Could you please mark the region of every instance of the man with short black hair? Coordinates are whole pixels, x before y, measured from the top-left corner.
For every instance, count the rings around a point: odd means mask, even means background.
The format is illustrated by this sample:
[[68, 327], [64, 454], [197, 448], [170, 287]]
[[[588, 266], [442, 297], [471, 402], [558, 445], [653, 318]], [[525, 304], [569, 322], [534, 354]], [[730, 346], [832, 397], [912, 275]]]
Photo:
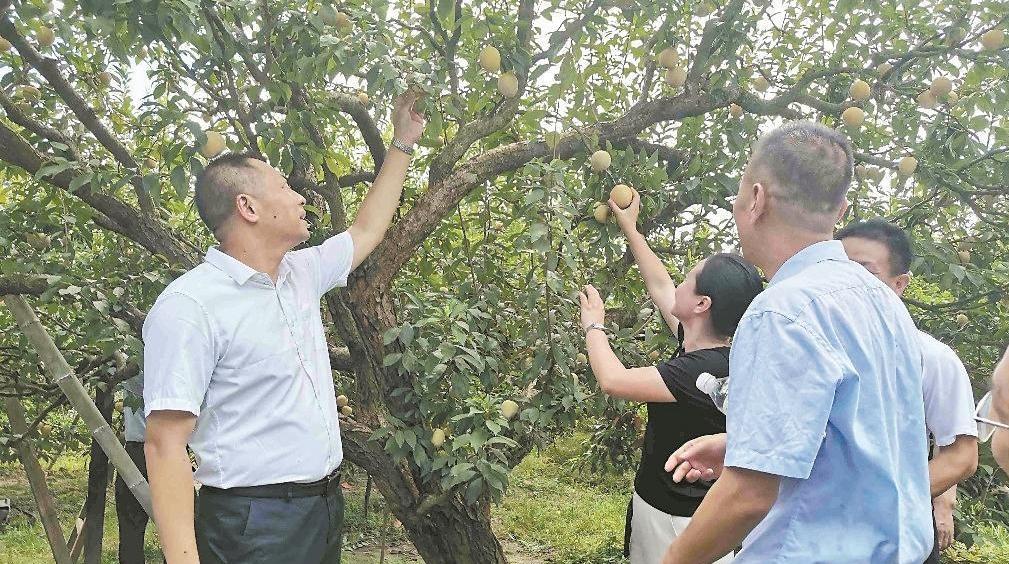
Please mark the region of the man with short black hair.
[[770, 284], [752, 303], [738, 325], [730, 355], [727, 433], [694, 439], [673, 453], [666, 465], [675, 481], [717, 478], [686, 530], [669, 546], [664, 564], [712, 562], [742, 543], [736, 563], [883, 562], [898, 564], [921, 564], [931, 549], [933, 533], [926, 512], [930, 506], [920, 352], [916, 328], [904, 305], [889, 288], [847, 257], [840, 242], [832, 240], [834, 226], [847, 208], [845, 197], [852, 175], [852, 146], [843, 135], [818, 124], [799, 122], [777, 128], [760, 138], [742, 175], [733, 211], [743, 255], [762, 269]]
[[[338, 471], [343, 455], [335, 395], [319, 301], [329, 289], [345, 286], [349, 275], [381, 242], [398, 205], [413, 146], [422, 135], [425, 120], [413, 109], [418, 96], [409, 92], [397, 99], [392, 115], [394, 151], [389, 152], [351, 227], [318, 245], [291, 251], [310, 237], [304, 197], [291, 188], [281, 173], [263, 161], [244, 155], [227, 155], [211, 162], [197, 180], [195, 197], [199, 215], [221, 244], [208, 250], [205, 261], [168, 285], [151, 309], [144, 324], [144, 403], [147, 416], [146, 451], [155, 519], [167, 563], [336, 564], [340, 561], [343, 507]], [[187, 443], [199, 461], [195, 477], [202, 485], [194, 511], [193, 478]]]
[[[978, 430], [974, 418], [974, 397], [969, 377], [962, 363], [954, 351], [925, 332], [919, 331], [923, 360], [923, 388], [926, 427], [938, 449], [929, 463], [930, 490], [933, 497], [933, 517], [936, 530], [936, 544], [926, 564], [939, 562], [940, 551], [950, 545], [953, 539], [953, 511], [956, 501], [956, 484], [974, 474], [978, 463]], [[910, 282], [910, 268], [913, 257], [910, 240], [906, 233], [895, 225], [877, 219], [850, 224], [836, 233], [835, 239], [841, 241], [849, 258], [862, 265], [901, 297]]]

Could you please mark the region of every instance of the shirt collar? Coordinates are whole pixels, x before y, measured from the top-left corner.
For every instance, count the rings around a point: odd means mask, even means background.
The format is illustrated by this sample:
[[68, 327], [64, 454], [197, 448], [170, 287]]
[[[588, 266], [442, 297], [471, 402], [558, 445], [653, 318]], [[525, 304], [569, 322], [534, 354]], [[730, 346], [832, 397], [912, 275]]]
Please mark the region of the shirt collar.
[[[205, 257], [205, 261], [216, 267], [229, 276], [241, 286], [257, 275], [261, 275], [265, 280], [269, 280], [269, 276], [265, 273], [261, 273], [237, 259], [220, 250], [216, 245], [208, 249]], [[279, 266], [278, 275], [278, 287], [284, 283], [290, 271], [286, 255]]]
[[829, 260], [847, 261], [848, 258], [840, 241], [828, 240], [813, 244], [801, 250], [786, 261], [778, 270], [768, 284], [773, 285], [789, 278], [801, 272], [812, 265]]

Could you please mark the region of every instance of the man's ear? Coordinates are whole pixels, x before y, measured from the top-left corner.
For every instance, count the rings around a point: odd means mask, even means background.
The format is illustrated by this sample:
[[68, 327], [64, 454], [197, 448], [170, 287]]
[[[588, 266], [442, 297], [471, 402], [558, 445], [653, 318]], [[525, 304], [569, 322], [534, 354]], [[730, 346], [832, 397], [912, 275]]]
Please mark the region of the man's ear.
[[911, 278], [910, 273], [903, 273], [898, 276], [895, 281], [895, 289], [898, 295], [902, 295], [909, 285]]
[[712, 299], [708, 296], [701, 296], [694, 308], [694, 313], [699, 314], [704, 312], [710, 310], [712, 303]]
[[753, 221], [767, 214], [769, 207], [769, 203], [770, 195], [765, 185], [759, 182], [750, 186], [751, 196], [750, 205], [748, 211]]
[[842, 206], [839, 211], [835, 224], [841, 221], [845, 215], [850, 205], [849, 200], [845, 199]]
[[252, 223], [258, 222], [259, 217], [257, 212], [258, 210], [258, 203], [254, 201], [253, 197], [247, 194], [238, 194], [235, 200], [236, 204], [237, 214], [245, 221]]

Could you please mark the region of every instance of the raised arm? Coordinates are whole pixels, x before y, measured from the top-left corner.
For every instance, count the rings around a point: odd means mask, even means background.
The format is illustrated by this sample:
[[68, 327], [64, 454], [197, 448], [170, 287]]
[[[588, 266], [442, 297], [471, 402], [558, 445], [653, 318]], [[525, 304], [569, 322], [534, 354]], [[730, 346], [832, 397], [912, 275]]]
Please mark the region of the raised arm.
[[[590, 365], [602, 391], [611, 396], [634, 401], [651, 402], [672, 402], [677, 400], [664, 382], [658, 370], [654, 367], [626, 368], [613, 351], [609, 343], [607, 335], [601, 330], [593, 329], [586, 331], [586, 344]], [[580, 295], [581, 311], [581, 324], [584, 329], [595, 323], [603, 324], [604, 318], [604, 307], [600, 296], [593, 286], [587, 285]]]
[[661, 314], [668, 327], [675, 333], [679, 322], [672, 314], [672, 310], [675, 303], [675, 294], [676, 286], [661, 260], [650, 248], [644, 236], [638, 232], [636, 224], [640, 209], [640, 197], [636, 190], [631, 203], [627, 209], [621, 209], [612, 199], [608, 203], [626, 240], [645, 283], [649, 296]]
[[[395, 150], [389, 152], [372, 186], [360, 208], [357, 217], [349, 229], [353, 242], [354, 252], [352, 268], [357, 268], [379, 244], [390, 226], [395, 212], [399, 205], [402, 190], [411, 156], [402, 150]], [[425, 123], [424, 117], [415, 111], [414, 106], [419, 96], [411, 90], [396, 99], [392, 117], [394, 129], [394, 140], [411, 147], [422, 137]]]
[[[1009, 348], [995, 369], [992, 381], [992, 413], [994, 421], [1009, 422]], [[1009, 474], [1009, 430], [996, 429], [992, 441], [992, 452], [999, 466]]]

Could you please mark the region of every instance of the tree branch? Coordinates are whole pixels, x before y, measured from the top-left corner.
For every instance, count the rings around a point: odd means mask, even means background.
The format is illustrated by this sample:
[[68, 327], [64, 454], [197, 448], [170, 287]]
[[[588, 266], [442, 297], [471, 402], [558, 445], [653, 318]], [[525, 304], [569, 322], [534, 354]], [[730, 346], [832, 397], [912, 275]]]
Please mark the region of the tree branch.
[[[358, 271], [360, 276], [367, 276], [370, 282], [381, 287], [389, 284], [397, 272], [413, 254], [416, 248], [455, 207], [461, 199], [477, 186], [506, 172], [514, 170], [537, 158], [546, 158], [553, 155], [544, 142], [519, 142], [495, 148], [471, 159], [443, 180], [431, 183], [428, 189], [399, 223], [394, 226], [382, 244]], [[581, 135], [569, 135], [561, 139], [556, 148], [556, 158], [570, 158], [585, 148], [580, 136], [598, 136], [600, 143], [632, 137], [656, 123], [700, 115], [727, 104], [739, 95], [736, 87], [728, 87], [714, 95], [699, 90], [637, 104], [615, 121], [600, 123], [581, 132]]]
[[[134, 173], [140, 168], [128, 150], [100, 121], [94, 109], [76, 92], [54, 60], [42, 57], [40, 53], [18, 33], [10, 19], [5, 14], [0, 20], [0, 35], [7, 40], [17, 49], [23, 60], [39, 71], [56, 92], [81, 122], [112, 155], [119, 163]], [[146, 214], [151, 215], [154, 211], [153, 200], [143, 187], [139, 174], [132, 174], [131, 181], [142, 210]]]

